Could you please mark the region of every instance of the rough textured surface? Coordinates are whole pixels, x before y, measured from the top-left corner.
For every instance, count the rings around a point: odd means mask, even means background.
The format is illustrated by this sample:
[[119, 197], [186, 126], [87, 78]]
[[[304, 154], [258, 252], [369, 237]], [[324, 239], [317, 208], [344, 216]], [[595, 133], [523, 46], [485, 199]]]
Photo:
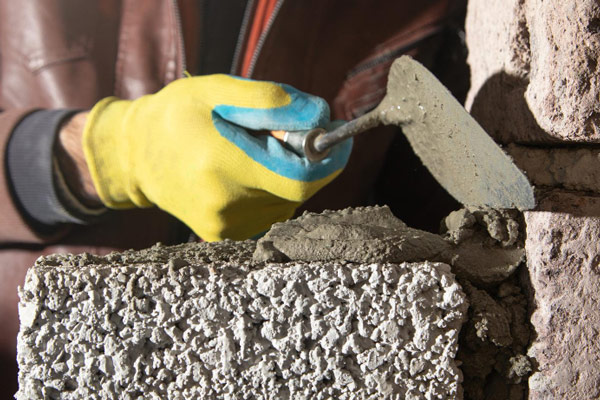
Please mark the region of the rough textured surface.
[[529, 380], [531, 399], [600, 399], [600, 342], [597, 335], [600, 329], [599, 309], [600, 299], [600, 271], [599, 267], [600, 253], [600, 218], [584, 217], [548, 212], [528, 212], [525, 216], [527, 224], [527, 237], [526, 246], [531, 282], [535, 295], [535, 309], [531, 319], [537, 335], [529, 351], [538, 364], [537, 371]]
[[490, 289], [500, 284], [510, 277], [525, 260], [525, 253], [523, 247], [522, 223], [520, 221], [519, 213], [513, 210], [503, 210], [476, 209], [470, 210], [463, 209], [451, 213], [444, 221], [443, 228], [447, 230], [446, 239], [454, 244], [453, 250], [445, 254], [448, 263], [453, 266], [453, 271], [459, 279], [469, 281], [475, 285]]
[[467, 99], [467, 107], [489, 133], [501, 142], [551, 142], [557, 140], [576, 142], [600, 142], [600, 78], [598, 60], [600, 53], [600, 6], [596, 0], [470, 0], [466, 23], [467, 41], [472, 78], [471, 89]]
[[[600, 347], [598, 343], [600, 288], [599, 260], [600, 204], [597, 148], [573, 146], [600, 142], [600, 78], [598, 60], [600, 53], [600, 3], [595, 0], [470, 0], [466, 24], [472, 80], [467, 106], [475, 117], [494, 138], [503, 143], [520, 143], [528, 146], [509, 145], [508, 151], [536, 186], [537, 212], [526, 212], [528, 273], [533, 299], [533, 342], [528, 353], [534, 360], [533, 364], [521, 353], [493, 366], [494, 371], [508, 371], [508, 375], [523, 381], [532, 367], [535, 372], [528, 380], [530, 399], [600, 399]], [[509, 342], [507, 331], [513, 332], [512, 339], [526, 344], [527, 331], [516, 335], [505, 311], [515, 312], [513, 319], [523, 318], [523, 295], [508, 296], [514, 307], [502, 309], [489, 304], [486, 296], [463, 284], [470, 301], [469, 323], [463, 330], [470, 340], [460, 342], [459, 359], [466, 359], [462, 354], [479, 337], [486, 337], [500, 347]], [[492, 379], [477, 398], [520, 398], [518, 386], [499, 392], [495, 385], [502, 380]], [[483, 319], [469, 327], [481, 310], [494, 318], [495, 323]], [[497, 295], [513, 291], [506, 282], [497, 288]], [[465, 376], [487, 370], [482, 362], [480, 370], [463, 369]], [[465, 392], [475, 393], [465, 381]], [[497, 334], [491, 335], [487, 327], [494, 327]], [[523, 287], [527, 279], [519, 273]], [[485, 352], [483, 346], [475, 355], [479, 356]], [[545, 148], [533, 148], [537, 144], [543, 144]]]
[[529, 358], [526, 354], [530, 336], [530, 325], [528, 319], [527, 298], [522, 288], [523, 284], [515, 276], [490, 290], [478, 289], [467, 281], [461, 281], [470, 303], [468, 320], [461, 332], [457, 359], [462, 362], [461, 368], [465, 377], [463, 384], [465, 398], [479, 400], [518, 400], [527, 398], [527, 377], [531, 374], [533, 367]]
[[[275, 227], [259, 242], [203, 244], [116, 254], [103, 258], [88, 256], [57, 256], [41, 259], [32, 270], [22, 295], [23, 328], [20, 336], [21, 398], [92, 398], [117, 391], [125, 398], [135, 398], [141, 391], [157, 398], [169, 393], [174, 398], [219, 397], [294, 398], [395, 398], [388, 390], [396, 391], [398, 399], [432, 395], [461, 398], [460, 375], [452, 358], [456, 348], [457, 332], [465, 313], [468, 318], [458, 337], [459, 348], [456, 358], [464, 375], [465, 399], [522, 399], [526, 394], [526, 379], [532, 368], [525, 351], [530, 335], [519, 265], [523, 256], [523, 226], [518, 212], [486, 210], [459, 210], [445, 218], [442, 236], [411, 229], [393, 216], [385, 206], [310, 214]], [[445, 263], [427, 261], [425, 255], [450, 262], [470, 304], [467, 312], [465, 300]], [[405, 259], [419, 261], [407, 265]], [[473, 251], [476, 257], [464, 256]]]
[[511, 144], [507, 147], [507, 151], [513, 158], [518, 167], [526, 172], [529, 179], [534, 185], [588, 192], [600, 193], [600, 149], [592, 147], [568, 148], [536, 148]]
[[457, 398], [460, 394], [461, 374], [454, 361], [459, 331], [468, 305], [447, 264], [426, 262], [409, 264], [357, 264], [341, 262], [295, 262], [273, 265], [250, 262], [254, 243], [223, 242], [216, 244], [192, 244], [169, 248], [158, 246], [148, 250], [98, 257], [87, 255], [42, 257], [30, 271], [21, 294], [20, 312], [22, 324], [19, 338], [20, 390], [17, 399], [81, 399], [280, 398], [407, 398]]

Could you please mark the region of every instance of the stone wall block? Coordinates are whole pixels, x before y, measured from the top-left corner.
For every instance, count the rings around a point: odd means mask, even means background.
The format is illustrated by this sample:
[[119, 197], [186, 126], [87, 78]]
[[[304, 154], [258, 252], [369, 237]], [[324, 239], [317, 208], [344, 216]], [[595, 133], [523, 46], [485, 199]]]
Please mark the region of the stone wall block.
[[575, 216], [567, 213], [543, 212], [526, 212], [527, 235], [526, 246], [530, 277], [534, 295], [534, 309], [532, 321], [536, 334], [528, 354], [536, 360], [538, 370], [529, 379], [530, 399], [600, 399], [600, 343], [598, 336], [600, 329], [600, 239], [600, 218]]
[[472, 86], [465, 105], [492, 136], [501, 142], [548, 143], [559, 141], [586, 143], [600, 141], [600, 70], [598, 64], [600, 53], [600, 4], [595, 0], [470, 0], [466, 23], [467, 41], [472, 78]]

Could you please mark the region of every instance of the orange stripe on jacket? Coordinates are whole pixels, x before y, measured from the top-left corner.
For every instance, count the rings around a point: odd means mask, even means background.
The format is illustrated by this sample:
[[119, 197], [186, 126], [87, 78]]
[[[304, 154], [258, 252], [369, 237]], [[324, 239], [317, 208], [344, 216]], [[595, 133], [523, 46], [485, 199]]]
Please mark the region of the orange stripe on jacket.
[[258, 0], [256, 7], [255, 12], [250, 31], [245, 48], [241, 71], [241, 76], [248, 77], [249, 70], [253, 55], [256, 49], [259, 40], [264, 31], [277, 3], [277, 0]]

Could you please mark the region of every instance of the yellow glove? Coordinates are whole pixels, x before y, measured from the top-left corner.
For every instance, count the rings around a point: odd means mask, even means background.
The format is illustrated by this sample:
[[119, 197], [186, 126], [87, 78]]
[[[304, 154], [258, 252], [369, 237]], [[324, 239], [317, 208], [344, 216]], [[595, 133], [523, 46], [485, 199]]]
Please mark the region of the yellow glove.
[[303, 93], [287, 85], [247, 80], [225, 75], [212, 75], [177, 80], [155, 94], [145, 96], [133, 101], [121, 100], [113, 97], [104, 99], [95, 105], [89, 115], [84, 132], [84, 153], [96, 188], [103, 203], [109, 207], [119, 209], [156, 205], [182, 220], [203, 239], [211, 241], [227, 238], [244, 239], [252, 237], [268, 229], [272, 223], [288, 219], [299, 205], [338, 175], [346, 164], [351, 148], [351, 140], [334, 147], [327, 159], [314, 163], [287, 150], [274, 138], [268, 135], [252, 136], [243, 128], [258, 130], [306, 130], [329, 123], [329, 108], [324, 100]]

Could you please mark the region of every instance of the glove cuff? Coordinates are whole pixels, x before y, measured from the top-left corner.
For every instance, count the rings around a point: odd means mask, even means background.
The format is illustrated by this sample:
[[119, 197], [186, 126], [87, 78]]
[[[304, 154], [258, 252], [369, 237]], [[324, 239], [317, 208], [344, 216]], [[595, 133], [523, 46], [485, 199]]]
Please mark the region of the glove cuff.
[[115, 97], [108, 97], [98, 102], [88, 115], [83, 135], [83, 148], [86, 161], [95, 187], [102, 202], [108, 207], [116, 209], [124, 209], [138, 207], [149, 207], [153, 205], [136, 188], [133, 183], [131, 166], [130, 135], [127, 128], [127, 114], [132, 102], [127, 100], [121, 100]]

